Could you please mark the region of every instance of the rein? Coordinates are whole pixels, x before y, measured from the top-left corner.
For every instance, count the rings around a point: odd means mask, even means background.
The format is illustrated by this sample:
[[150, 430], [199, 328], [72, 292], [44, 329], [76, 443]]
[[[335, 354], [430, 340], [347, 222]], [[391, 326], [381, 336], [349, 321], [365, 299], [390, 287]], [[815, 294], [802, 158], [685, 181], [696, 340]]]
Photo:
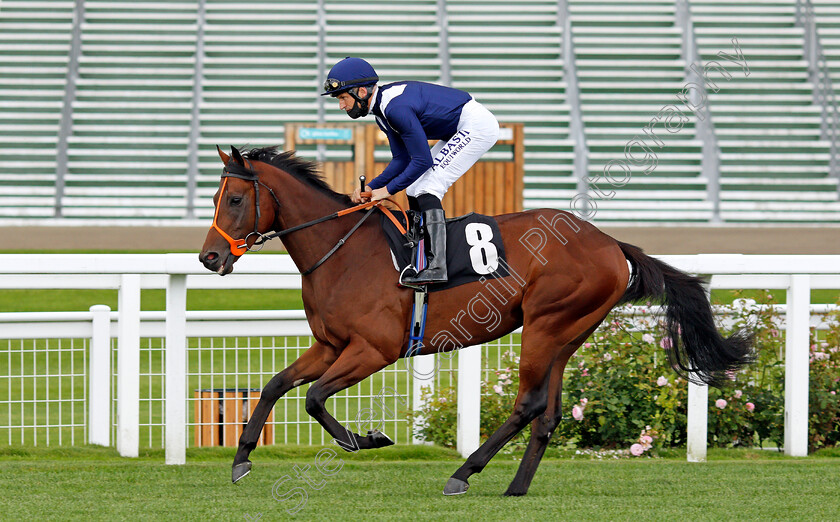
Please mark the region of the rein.
[[[277, 205], [277, 214], [281, 207], [280, 201], [272, 189], [260, 181], [250, 162], [248, 162], [248, 170], [230, 171], [226, 165], [222, 174], [223, 182], [220, 195], [220, 201], [225, 189], [228, 177], [234, 177], [253, 182], [255, 194], [255, 218], [254, 231], [249, 233], [243, 239], [234, 239], [217, 225], [220, 205], [217, 205], [211, 228], [215, 230], [229, 243], [232, 254], [238, 257], [249, 251], [259, 251], [268, 240], [283, 236], [296, 231], [361, 210], [368, 209], [361, 218], [343, 238], [316, 263], [308, 269], [302, 272], [302, 276], [310, 274], [334, 254], [371, 214], [374, 208], [379, 208], [395, 225], [401, 234], [405, 234], [406, 230], [390, 211], [384, 210], [380, 207], [384, 200], [372, 201], [348, 208], [284, 230], [267, 234], [260, 233], [258, 229], [261, 213], [260, 209], [259, 186], [261, 185], [268, 190]], [[407, 216], [403, 208], [393, 200], [387, 198], [402, 212], [407, 224]], [[258, 236], [252, 246], [248, 248], [247, 241], [252, 234]], [[369, 191], [362, 194], [369, 198]], [[261, 246], [257, 250], [252, 247]]]

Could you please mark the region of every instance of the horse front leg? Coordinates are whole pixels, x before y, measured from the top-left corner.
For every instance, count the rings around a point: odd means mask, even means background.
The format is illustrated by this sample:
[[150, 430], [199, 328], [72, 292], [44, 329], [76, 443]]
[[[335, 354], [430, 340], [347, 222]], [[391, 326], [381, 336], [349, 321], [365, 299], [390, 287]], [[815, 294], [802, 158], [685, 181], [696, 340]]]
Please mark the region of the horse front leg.
[[274, 376], [263, 389], [259, 400], [240, 438], [237, 452], [234, 458], [231, 480], [235, 483], [249, 473], [252, 465], [248, 458], [251, 452], [256, 446], [266, 421], [277, 400], [293, 388], [316, 380], [327, 370], [337, 357], [333, 348], [320, 342], [316, 342], [288, 367]]
[[389, 360], [378, 350], [364, 340], [358, 339], [348, 345], [333, 364], [308, 390], [305, 405], [306, 411], [321, 424], [324, 429], [334, 438], [334, 442], [348, 452], [354, 452], [360, 449], [371, 449], [393, 445], [393, 441], [384, 434], [376, 430], [364, 436], [354, 433], [342, 425], [326, 410], [325, 403], [328, 398], [337, 393], [356, 384], [397, 360]]

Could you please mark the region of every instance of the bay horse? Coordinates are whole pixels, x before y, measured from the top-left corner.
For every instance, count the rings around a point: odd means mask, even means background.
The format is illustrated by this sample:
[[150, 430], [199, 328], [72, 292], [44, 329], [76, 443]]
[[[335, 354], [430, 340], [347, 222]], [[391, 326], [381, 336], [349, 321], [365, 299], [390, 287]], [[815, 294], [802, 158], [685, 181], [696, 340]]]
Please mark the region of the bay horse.
[[[502, 447], [531, 422], [531, 436], [520, 465], [505, 495], [517, 496], [526, 494], [554, 429], [562, 419], [561, 398], [563, 372], [570, 358], [616, 305], [650, 298], [666, 306], [666, 333], [672, 340], [667, 352], [672, 368], [693, 381], [717, 385], [752, 360], [751, 336], [741, 331], [726, 339], [717, 331], [702, 280], [644, 254], [639, 248], [616, 240], [569, 213], [547, 208], [496, 216], [511, 275], [469, 283], [430, 294], [428, 318], [420, 354], [441, 352], [492, 341], [522, 326], [518, 392], [511, 415], [450, 478], [443, 489], [446, 495], [466, 493], [470, 476], [481, 471]], [[284, 246], [302, 273], [302, 300], [315, 342], [299, 358], [267, 383], [240, 439], [231, 470], [234, 483], [251, 471], [249, 456], [276, 401], [294, 387], [313, 382], [306, 394], [305, 408], [343, 448], [372, 449], [394, 443], [378, 430], [363, 436], [346, 429], [325, 409], [325, 400], [407, 355], [409, 317], [414, 291], [401, 287], [379, 219], [360, 224], [346, 214], [353, 206], [348, 196], [334, 192], [316, 173], [315, 164], [274, 148], [257, 148], [242, 152], [231, 146], [231, 155], [217, 150], [225, 166], [218, 191], [214, 194], [215, 216], [199, 257], [206, 268], [224, 275], [232, 271], [236, 260], [270, 231], [285, 231]], [[468, 315], [463, 309], [480, 295], [500, 312], [492, 324], [474, 307]], [[333, 245], [342, 245], [330, 258], [323, 255]], [[352, 227], [356, 232], [343, 242]]]

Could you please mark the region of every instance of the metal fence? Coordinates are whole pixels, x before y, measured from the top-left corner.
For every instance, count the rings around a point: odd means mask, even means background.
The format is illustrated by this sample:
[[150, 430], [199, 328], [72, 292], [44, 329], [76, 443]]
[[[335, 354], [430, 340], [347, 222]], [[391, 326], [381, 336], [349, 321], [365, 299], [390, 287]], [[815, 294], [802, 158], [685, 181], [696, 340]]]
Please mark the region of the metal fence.
[[[99, 304], [89, 312], [0, 313], [0, 323], [7, 335], [28, 332], [33, 338], [2, 339], [0, 346], [0, 396], [0, 440], [10, 444], [45, 445], [74, 445], [94, 441], [89, 424], [103, 421], [107, 424], [107, 444], [118, 439], [118, 395], [109, 391], [119, 389], [117, 330], [119, 314]], [[236, 445], [243, 424], [261, 389], [275, 374], [293, 363], [315, 340], [296, 323], [304, 318], [303, 312], [226, 311], [188, 313], [190, 329], [205, 332], [200, 336], [187, 336], [186, 408], [187, 414], [186, 445]], [[330, 399], [327, 407], [342, 424], [353, 425], [360, 410], [380, 407], [383, 429], [397, 443], [411, 443], [414, 436], [406, 415], [414, 402], [412, 366], [403, 359]], [[138, 446], [144, 448], [162, 448], [165, 444], [165, 338], [155, 335], [163, 319], [163, 312], [142, 312], [139, 349], [138, 386]], [[306, 385], [288, 392], [276, 403], [264, 441], [269, 444], [326, 444], [332, 439], [304, 409]], [[107, 314], [107, 386], [96, 393], [108, 395], [107, 410], [90, 411], [91, 390], [101, 378], [92, 367], [93, 322], [97, 314]], [[499, 367], [503, 352], [518, 351], [518, 335], [510, 335], [482, 346], [482, 379], [490, 379]], [[456, 387], [459, 354], [454, 352], [441, 358], [433, 373], [433, 387]], [[256, 329], [261, 334], [269, 330], [279, 334], [231, 337], [230, 332]], [[89, 337], [73, 338], [81, 332]], [[228, 416], [237, 413], [236, 422]]]
[[5, 339], [0, 342], [0, 440], [8, 444], [45, 445], [73, 445], [87, 442], [87, 360], [89, 343], [87, 339]]

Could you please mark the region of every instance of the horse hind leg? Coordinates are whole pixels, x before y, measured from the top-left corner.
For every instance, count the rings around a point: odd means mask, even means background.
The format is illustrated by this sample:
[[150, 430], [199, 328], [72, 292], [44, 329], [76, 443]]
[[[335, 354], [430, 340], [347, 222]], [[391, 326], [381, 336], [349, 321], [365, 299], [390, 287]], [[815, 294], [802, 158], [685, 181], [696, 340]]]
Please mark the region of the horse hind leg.
[[533, 325], [523, 331], [522, 340], [523, 351], [520, 360], [520, 385], [512, 414], [488, 439], [481, 447], [470, 455], [462, 466], [451, 476], [444, 489], [444, 495], [455, 495], [465, 493], [469, 486], [467, 480], [473, 474], [481, 472], [497, 452], [530, 422], [546, 409], [548, 402], [548, 384], [551, 365], [547, 363], [554, 359], [553, 339], [556, 335], [547, 328], [537, 328]]
[[544, 413], [531, 421], [531, 435], [526, 449], [515, 477], [503, 495], [507, 496], [522, 496], [526, 494], [546, 449], [552, 433], [559, 423], [562, 413], [560, 392], [562, 388], [562, 374], [568, 360], [558, 360], [553, 364], [549, 380], [548, 397], [548, 404]]
[[[481, 447], [468, 457], [467, 461], [451, 476], [444, 489], [445, 496], [465, 493], [469, 486], [467, 479], [473, 474], [481, 471], [498, 451], [532, 420], [539, 436], [534, 441], [534, 431], [517, 475], [519, 482], [515, 478], [511, 486], [517, 485], [515, 489], [508, 489], [511, 495], [526, 491], [544, 453], [551, 433], [561, 418], [560, 398], [563, 371], [568, 360], [577, 349], [597, 328], [606, 316], [611, 306], [605, 303], [598, 310], [575, 321], [559, 321], [556, 316], [541, 316], [523, 328], [520, 364], [520, 386], [513, 413], [497, 431], [493, 433]], [[536, 417], [550, 411], [552, 420], [544, 424]], [[566, 327], [557, 332], [557, 324], [578, 325]], [[590, 325], [583, 331], [581, 324]]]
[[597, 328], [602, 321], [598, 321], [596, 325], [563, 348], [551, 368], [548, 391], [548, 405], [544, 413], [533, 420], [531, 424], [531, 434], [529, 442], [515, 477], [504, 494], [506, 496], [522, 496], [526, 494], [546, 449], [553, 432], [562, 420], [562, 384], [563, 374], [569, 359], [574, 353]]
[[320, 377], [329, 367], [336, 358], [332, 348], [316, 342], [288, 367], [274, 376], [262, 390], [258, 403], [250, 417], [248, 422], [240, 437], [238, 449], [235, 455], [232, 470], [232, 482], [236, 483], [251, 471], [251, 462], [247, 459], [256, 446], [266, 421], [277, 400], [293, 388], [313, 381]]

